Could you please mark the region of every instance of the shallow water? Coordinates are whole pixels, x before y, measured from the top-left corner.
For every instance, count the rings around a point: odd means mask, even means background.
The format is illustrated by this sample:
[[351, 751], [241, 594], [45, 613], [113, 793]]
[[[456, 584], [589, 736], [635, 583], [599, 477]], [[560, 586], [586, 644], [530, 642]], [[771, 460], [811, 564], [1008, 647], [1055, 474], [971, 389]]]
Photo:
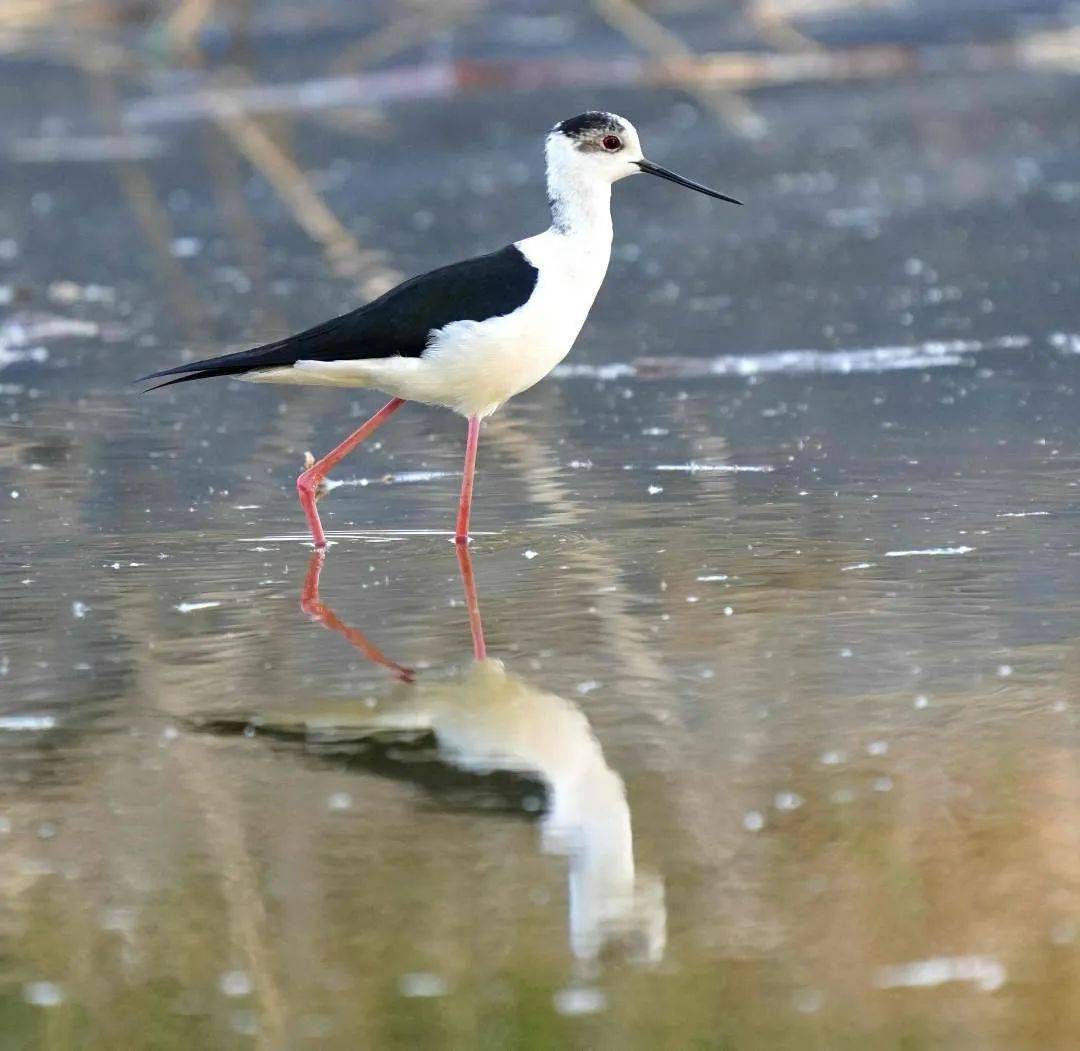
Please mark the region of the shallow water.
[[[1077, 667], [1080, 609], [1077, 220], [1080, 216], [1080, 97], [1070, 76], [1001, 71], [981, 77], [900, 78], [885, 85], [809, 85], [753, 97], [771, 132], [765, 141], [740, 141], [674, 93], [620, 87], [606, 103], [635, 117], [655, 158], [751, 201], [741, 212], [636, 181], [616, 192], [617, 253], [595, 313], [566, 368], [491, 420], [483, 432], [471, 554], [474, 609], [450, 538], [465, 425], [447, 414], [411, 406], [341, 468], [321, 508], [333, 544], [323, 565], [307, 546], [292, 484], [307, 449], [324, 450], [379, 404], [376, 397], [208, 384], [137, 396], [128, 381], [178, 358], [275, 334], [349, 305], [389, 267], [408, 273], [530, 231], [544, 221], [535, 130], [596, 100], [572, 89], [401, 104], [373, 125], [361, 114], [308, 112], [276, 128], [361, 250], [386, 254], [338, 278], [264, 174], [253, 174], [228, 133], [205, 119], [140, 126], [147, 158], [49, 159], [23, 145], [0, 210], [0, 669], [0, 1047], [1068, 1048], [1080, 1038]], [[49, 85], [46, 117], [84, 138], [169, 85], [132, 73], [103, 81], [40, 53], [0, 64], [4, 82]], [[41, 139], [40, 115], [0, 92], [10, 136]], [[299, 53], [287, 73], [301, 78], [319, 63]], [[470, 614], [489, 655], [476, 663]], [[420, 140], [437, 163], [415, 163]]]

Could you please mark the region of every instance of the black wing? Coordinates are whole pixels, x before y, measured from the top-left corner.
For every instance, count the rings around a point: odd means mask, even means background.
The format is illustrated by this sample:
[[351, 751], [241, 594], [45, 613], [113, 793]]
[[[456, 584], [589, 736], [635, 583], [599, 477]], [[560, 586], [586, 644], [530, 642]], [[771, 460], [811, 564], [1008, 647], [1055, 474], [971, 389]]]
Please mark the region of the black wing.
[[424, 351], [431, 332], [457, 320], [481, 321], [511, 313], [526, 302], [534, 290], [539, 272], [513, 244], [496, 252], [452, 264], [408, 280], [365, 306], [282, 340], [242, 352], [192, 362], [150, 374], [142, 380], [178, 375], [158, 387], [213, 376], [237, 375], [260, 369], [289, 366], [300, 360], [324, 361], [374, 359], [398, 355], [418, 358]]

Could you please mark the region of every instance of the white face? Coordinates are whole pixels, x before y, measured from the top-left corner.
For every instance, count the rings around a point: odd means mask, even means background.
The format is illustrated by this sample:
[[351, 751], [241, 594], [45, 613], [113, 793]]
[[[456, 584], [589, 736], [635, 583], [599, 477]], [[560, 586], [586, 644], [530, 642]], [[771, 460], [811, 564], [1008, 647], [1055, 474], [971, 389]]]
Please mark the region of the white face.
[[636, 129], [628, 120], [612, 113], [593, 111], [562, 122], [553, 129], [547, 140], [547, 158], [550, 166], [611, 183], [640, 171], [638, 164], [644, 157]]
[[559, 123], [549, 134], [546, 141], [549, 187], [564, 192], [569, 185], [588, 183], [610, 184], [632, 174], [643, 172], [710, 197], [736, 204], [740, 201], [688, 179], [649, 161], [644, 157], [636, 130], [628, 120], [612, 113], [600, 111], [590, 111]]

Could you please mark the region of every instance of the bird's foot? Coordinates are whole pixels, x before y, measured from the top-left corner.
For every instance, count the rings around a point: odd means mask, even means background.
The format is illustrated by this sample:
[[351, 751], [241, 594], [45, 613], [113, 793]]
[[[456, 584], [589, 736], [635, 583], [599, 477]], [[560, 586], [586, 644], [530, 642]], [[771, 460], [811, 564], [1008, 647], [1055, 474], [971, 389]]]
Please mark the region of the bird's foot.
[[[319, 479], [312, 490], [314, 499], [317, 501], [327, 494], [334, 486], [332, 482], [324, 477]], [[304, 455], [304, 467], [305, 473], [309, 471], [315, 466], [316, 460], [314, 456], [310, 451], [306, 451]]]
[[306, 470], [298, 476], [296, 483], [298, 496], [311, 532], [313, 545], [317, 551], [324, 551], [328, 545], [316, 506], [317, 500], [329, 490], [324, 481], [314, 473], [315, 462], [310, 452], [305, 455]]

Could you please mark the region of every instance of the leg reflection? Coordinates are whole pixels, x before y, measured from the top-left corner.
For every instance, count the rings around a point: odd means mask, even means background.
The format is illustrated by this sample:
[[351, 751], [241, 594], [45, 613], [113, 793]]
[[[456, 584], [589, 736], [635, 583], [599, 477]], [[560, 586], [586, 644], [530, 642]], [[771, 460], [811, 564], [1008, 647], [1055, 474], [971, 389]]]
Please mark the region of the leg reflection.
[[317, 549], [310, 558], [300, 603], [302, 611], [314, 621], [339, 634], [374, 663], [387, 668], [401, 681], [409, 683], [415, 681], [415, 671], [403, 666], [384, 655], [359, 629], [346, 625], [321, 599], [319, 593], [320, 578], [326, 555], [325, 550]]
[[474, 658], [478, 661], [486, 660], [486, 648], [471, 557], [466, 544], [455, 544], [464, 591], [473, 645]]

